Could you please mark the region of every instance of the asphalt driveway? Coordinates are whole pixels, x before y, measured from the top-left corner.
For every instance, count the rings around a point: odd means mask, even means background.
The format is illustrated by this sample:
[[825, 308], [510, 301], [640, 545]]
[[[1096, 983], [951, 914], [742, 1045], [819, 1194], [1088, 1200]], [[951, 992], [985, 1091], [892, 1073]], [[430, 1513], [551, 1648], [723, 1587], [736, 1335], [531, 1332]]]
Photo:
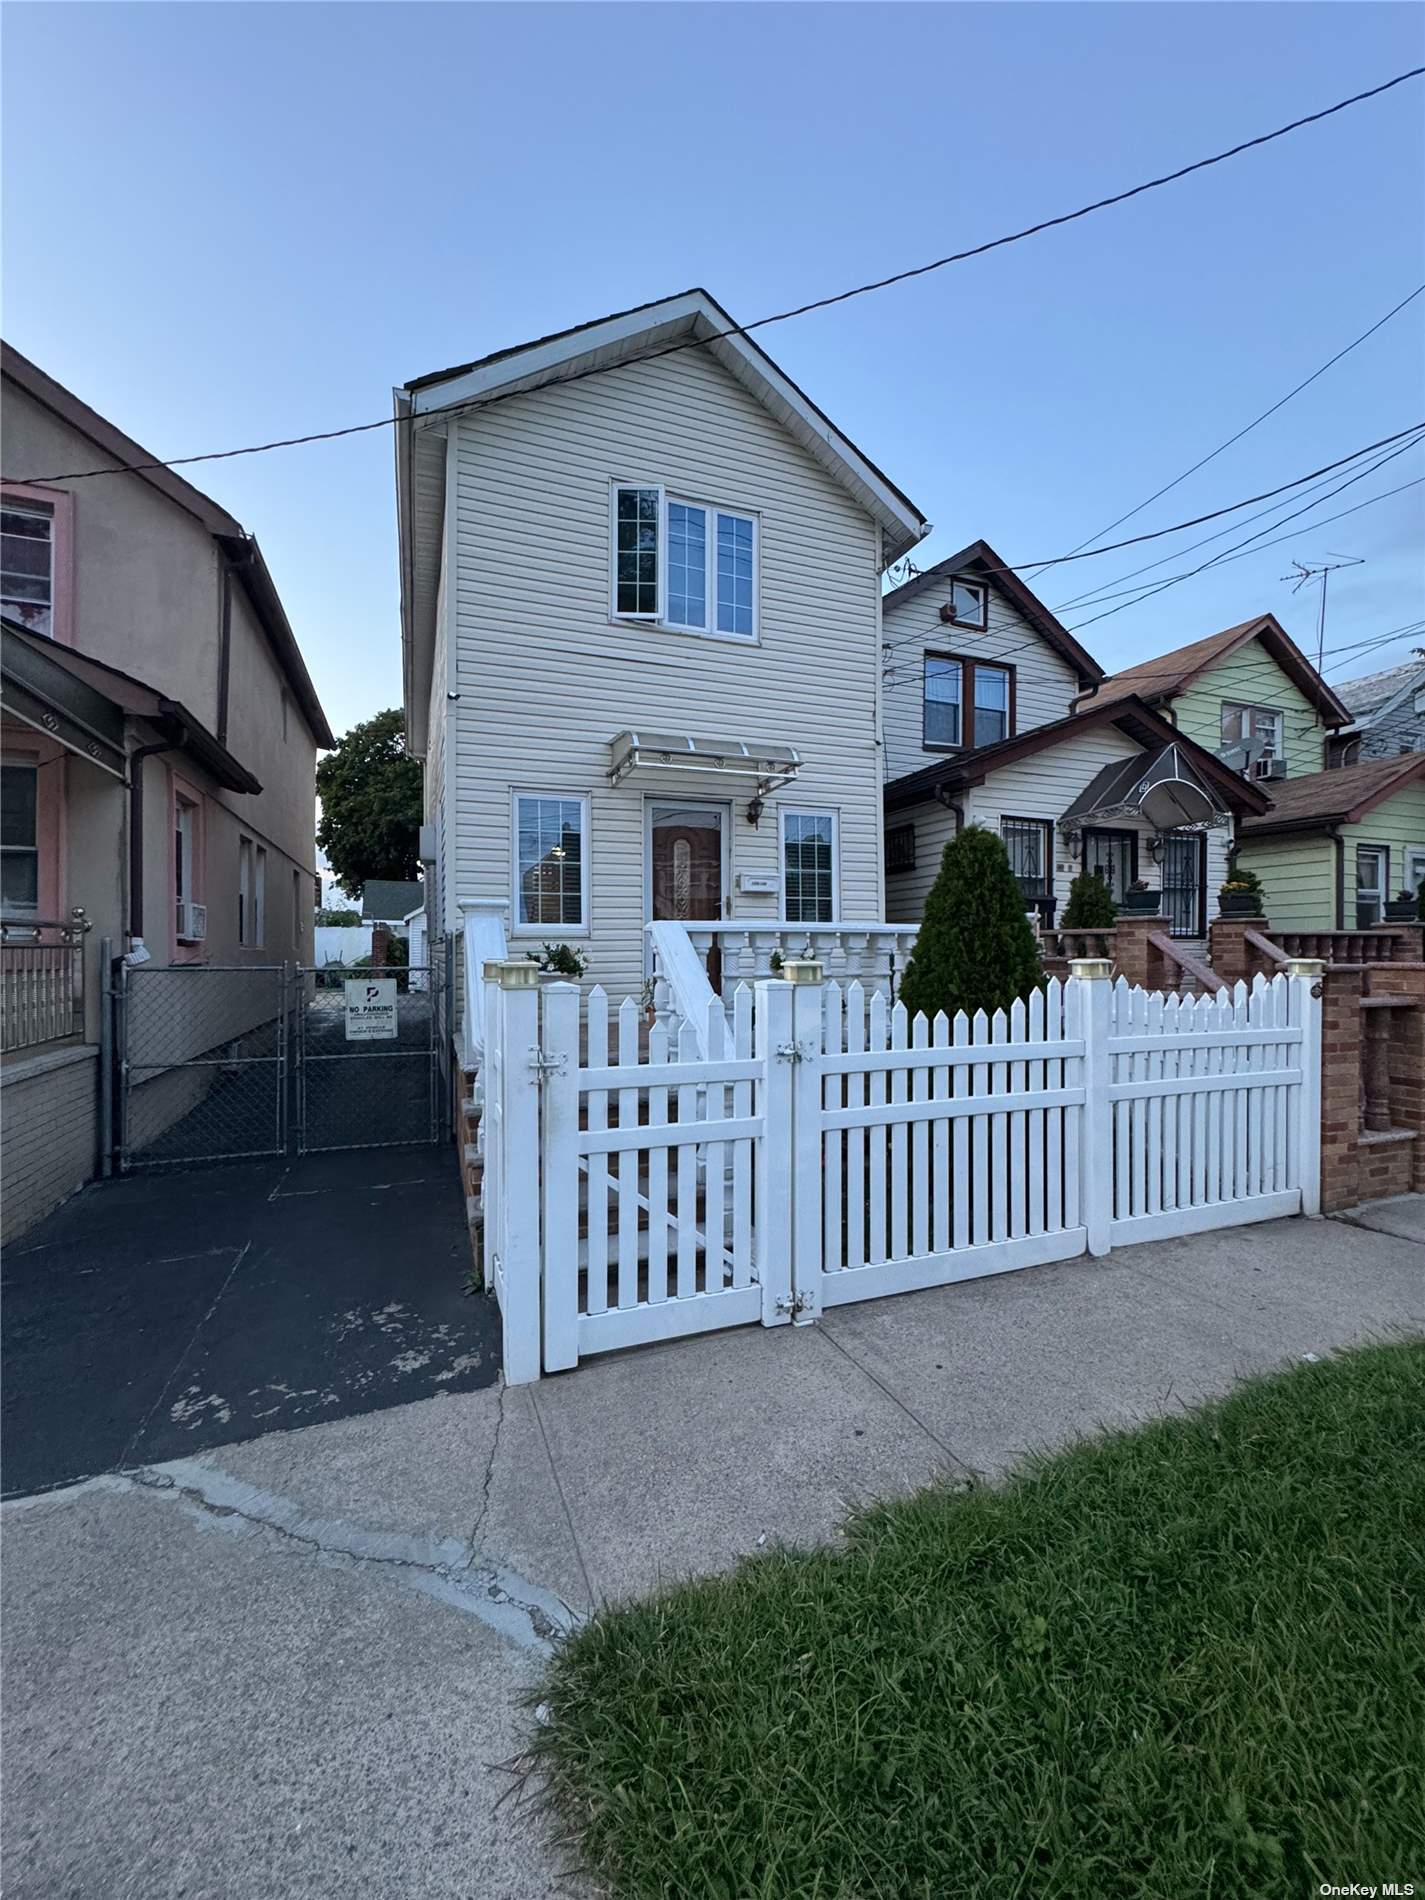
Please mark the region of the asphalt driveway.
[[91, 1185], [5, 1252], [3, 1283], [3, 1492], [13, 1498], [125, 1467], [192, 1455], [213, 1446], [491, 1384], [499, 1371], [499, 1332], [493, 1302], [465, 1290], [471, 1260], [459, 1177], [451, 1148], [365, 1150], [129, 1178]]

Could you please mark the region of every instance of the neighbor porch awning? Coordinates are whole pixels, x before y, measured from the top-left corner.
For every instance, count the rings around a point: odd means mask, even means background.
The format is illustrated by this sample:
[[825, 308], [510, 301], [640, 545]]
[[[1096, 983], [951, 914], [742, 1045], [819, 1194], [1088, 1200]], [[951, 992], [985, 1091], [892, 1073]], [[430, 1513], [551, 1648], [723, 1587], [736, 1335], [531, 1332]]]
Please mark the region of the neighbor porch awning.
[[639, 770], [673, 771], [752, 782], [761, 794], [795, 781], [802, 761], [792, 746], [767, 742], [755, 744], [740, 740], [640, 731], [622, 731], [610, 740], [610, 782], [614, 787]]
[[1208, 828], [1229, 823], [1229, 815], [1203, 778], [1194, 770], [1176, 744], [1169, 744], [1148, 759], [1128, 758], [1103, 767], [1060, 817], [1059, 829], [1070, 833], [1117, 819], [1149, 823], [1159, 830]]

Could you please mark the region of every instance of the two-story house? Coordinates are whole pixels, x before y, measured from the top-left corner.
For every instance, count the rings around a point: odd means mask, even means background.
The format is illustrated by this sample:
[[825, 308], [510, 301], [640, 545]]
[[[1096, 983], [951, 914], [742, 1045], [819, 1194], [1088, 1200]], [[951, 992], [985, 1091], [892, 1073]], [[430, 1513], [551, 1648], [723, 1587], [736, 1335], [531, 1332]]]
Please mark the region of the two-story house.
[[587, 957], [588, 975], [618, 996], [640, 991], [648, 971], [645, 924], [651, 920], [828, 926], [847, 919], [884, 920], [880, 763], [882, 571], [929, 531], [916, 507], [701, 289], [411, 380], [395, 392], [405, 705], [410, 749], [424, 760], [437, 928], [459, 928], [463, 909], [499, 919], [510, 954], [566, 942]]
[[1269, 794], [1271, 808], [1244, 816], [1239, 831], [1238, 862], [1261, 877], [1270, 923], [1284, 930], [1352, 929], [1380, 922], [1396, 890], [1416, 888], [1425, 871], [1425, 756], [1369, 758], [1341, 769], [1340, 735], [1355, 723], [1344, 689], [1333, 690], [1270, 613], [1141, 663], [1102, 682], [1082, 705], [1086, 708], [1138, 696]]
[[1239, 818], [1267, 809], [1264, 792], [1216, 759], [1213, 750], [1172, 724], [1145, 691], [1111, 690], [1097, 662], [987, 544], [979, 540], [888, 593], [883, 601], [885, 789], [888, 912], [891, 918], [918, 921], [947, 840], [964, 824], [986, 825], [1002, 837], [1028, 903], [1049, 923], [1079, 872], [1097, 872], [1117, 900], [1137, 882], [1161, 893], [1172, 936], [1188, 945], [1202, 944]]
[[[208, 969], [309, 961], [313, 944], [315, 757], [333, 739], [260, 549], [237, 520], [8, 345], [0, 388], [7, 476], [0, 488], [0, 614], [3, 618], [3, 927], [0, 967], [3, 1000], [4, 1232], [11, 1236], [94, 1173], [99, 1156], [104, 985], [101, 946], [140, 965]], [[129, 463], [150, 465], [130, 474], [92, 473]]]

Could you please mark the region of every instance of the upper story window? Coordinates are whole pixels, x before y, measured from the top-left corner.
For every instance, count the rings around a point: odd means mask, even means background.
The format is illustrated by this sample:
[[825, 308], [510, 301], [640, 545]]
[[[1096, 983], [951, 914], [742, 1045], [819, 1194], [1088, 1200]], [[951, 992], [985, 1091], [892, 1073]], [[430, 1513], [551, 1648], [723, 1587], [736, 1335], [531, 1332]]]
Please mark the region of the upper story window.
[[1014, 669], [1007, 665], [947, 655], [925, 654], [923, 678], [923, 744], [928, 748], [990, 745], [1013, 735], [1014, 727]]
[[1284, 759], [1284, 716], [1280, 710], [1233, 702], [1223, 702], [1221, 710], [1221, 740], [1224, 747], [1255, 740], [1261, 743], [1261, 755], [1251, 763], [1251, 776], [1267, 778], [1272, 760]]
[[754, 516], [713, 504], [666, 494], [662, 487], [615, 483], [613, 494], [613, 544], [612, 611], [615, 617], [651, 620], [677, 630], [751, 639], [757, 636], [758, 524]]
[[885, 867], [887, 874], [908, 872], [916, 869], [916, 829], [913, 822], [890, 827], [885, 834]]
[[0, 605], [19, 623], [43, 635], [54, 635], [54, 518], [49, 509], [9, 502], [0, 511]]
[[941, 606], [940, 619], [946, 623], [981, 631], [986, 630], [988, 623], [988, 588], [982, 584], [957, 576], [951, 581], [950, 598]]

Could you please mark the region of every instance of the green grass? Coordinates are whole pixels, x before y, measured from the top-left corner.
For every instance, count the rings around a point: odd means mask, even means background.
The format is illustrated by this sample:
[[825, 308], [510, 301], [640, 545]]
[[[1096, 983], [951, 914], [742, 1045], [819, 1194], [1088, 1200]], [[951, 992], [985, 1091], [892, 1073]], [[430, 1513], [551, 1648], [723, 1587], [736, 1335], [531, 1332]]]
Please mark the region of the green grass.
[[844, 1550], [759, 1556], [726, 1577], [665, 1589], [649, 1601], [602, 1614], [560, 1650], [543, 1693], [553, 1715], [539, 1742], [553, 1797], [582, 1843], [586, 1863], [618, 1896], [972, 1900], [1282, 1900], [1333, 1883], [1425, 1880], [1425, 1347], [1389, 1344], [1250, 1384], [1221, 1404], [1040, 1460], [1002, 1489], [933, 1490], [856, 1515]]

